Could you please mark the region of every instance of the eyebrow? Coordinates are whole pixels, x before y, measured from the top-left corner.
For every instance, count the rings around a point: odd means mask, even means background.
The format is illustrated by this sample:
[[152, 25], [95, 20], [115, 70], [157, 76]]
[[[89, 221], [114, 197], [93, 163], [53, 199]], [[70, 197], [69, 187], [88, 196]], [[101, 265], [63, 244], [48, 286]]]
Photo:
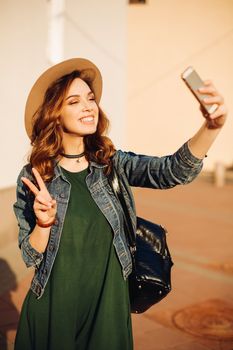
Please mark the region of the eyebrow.
[[[80, 97], [80, 95], [76, 94], [68, 96], [65, 100], [67, 100], [72, 97]], [[94, 96], [94, 94], [91, 90], [90, 92], [88, 92], [87, 96], [92, 95]]]

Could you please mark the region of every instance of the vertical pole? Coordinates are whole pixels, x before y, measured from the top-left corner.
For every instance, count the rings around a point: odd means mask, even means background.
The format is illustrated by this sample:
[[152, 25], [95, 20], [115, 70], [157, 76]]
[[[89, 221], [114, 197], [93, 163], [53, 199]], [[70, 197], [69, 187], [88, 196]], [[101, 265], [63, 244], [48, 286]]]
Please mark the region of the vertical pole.
[[215, 165], [214, 178], [214, 182], [216, 187], [223, 187], [225, 182], [225, 168], [223, 163], [221, 162], [216, 162]]
[[65, 4], [65, 0], [49, 0], [48, 5], [48, 34], [47, 53], [48, 63], [52, 65], [64, 59], [64, 22]]

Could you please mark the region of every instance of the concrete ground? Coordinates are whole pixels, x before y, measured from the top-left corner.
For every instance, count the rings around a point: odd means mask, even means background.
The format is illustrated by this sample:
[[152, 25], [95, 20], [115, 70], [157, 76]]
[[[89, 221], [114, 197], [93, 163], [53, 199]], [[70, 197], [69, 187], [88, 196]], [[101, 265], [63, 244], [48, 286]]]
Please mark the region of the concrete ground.
[[[233, 228], [233, 182], [229, 183], [221, 188], [217, 188], [211, 183], [201, 177], [190, 184], [163, 191], [156, 191], [145, 189], [134, 189], [138, 215], [164, 225], [168, 231], [168, 244], [174, 263], [172, 270], [172, 291], [167, 297], [144, 313], [139, 315], [132, 314], [135, 350], [233, 350], [233, 250], [232, 246]], [[12, 240], [9, 244], [0, 249], [0, 272], [1, 276], [0, 295], [0, 350], [13, 349], [13, 345], [21, 306], [29, 286], [33, 271], [25, 268], [20, 256], [16, 240]]]

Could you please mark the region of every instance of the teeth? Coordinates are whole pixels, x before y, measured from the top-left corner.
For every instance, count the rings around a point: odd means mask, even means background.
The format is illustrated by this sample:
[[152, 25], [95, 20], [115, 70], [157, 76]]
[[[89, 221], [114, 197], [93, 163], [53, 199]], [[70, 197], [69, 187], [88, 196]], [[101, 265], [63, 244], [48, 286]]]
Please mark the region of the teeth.
[[91, 117], [85, 117], [80, 119], [82, 120], [80, 121], [85, 121], [83, 122], [87, 121], [91, 121], [95, 118]]

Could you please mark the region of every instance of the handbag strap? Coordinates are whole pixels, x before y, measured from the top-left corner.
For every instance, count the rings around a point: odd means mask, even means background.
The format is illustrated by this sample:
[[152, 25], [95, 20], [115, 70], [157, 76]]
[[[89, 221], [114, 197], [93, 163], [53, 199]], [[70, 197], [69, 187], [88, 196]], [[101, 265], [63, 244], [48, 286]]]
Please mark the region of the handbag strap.
[[121, 187], [118, 174], [113, 164], [112, 165], [112, 169], [110, 174], [109, 175], [109, 182], [114, 193], [116, 197], [119, 201], [123, 210], [124, 224], [126, 231], [126, 235], [128, 242], [132, 255], [135, 253], [136, 249], [136, 243], [135, 232], [132, 223], [130, 215], [128, 209]]

